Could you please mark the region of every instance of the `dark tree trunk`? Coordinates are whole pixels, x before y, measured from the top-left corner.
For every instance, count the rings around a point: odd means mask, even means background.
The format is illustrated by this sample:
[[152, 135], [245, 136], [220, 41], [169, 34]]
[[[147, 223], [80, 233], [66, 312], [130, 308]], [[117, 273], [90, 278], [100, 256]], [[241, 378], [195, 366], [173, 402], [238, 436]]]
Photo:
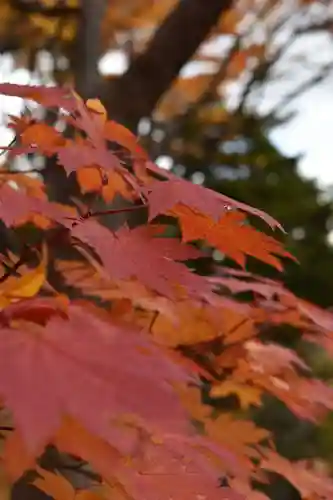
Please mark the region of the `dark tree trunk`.
[[105, 0], [81, 0], [81, 9], [79, 15], [78, 32], [72, 58], [72, 66], [74, 73], [75, 89], [78, 94], [85, 99], [96, 97], [97, 90], [101, 85], [101, 77], [98, 71], [98, 62], [102, 53], [102, 44], [101, 27], [107, 4]]
[[144, 53], [136, 58], [122, 77], [106, 85], [102, 93], [104, 102], [111, 117], [135, 131], [138, 123], [141, 118], [150, 116], [160, 99], [176, 78], [184, 65], [188, 62], [216, 24], [220, 15], [231, 7], [233, 0], [181, 0], [178, 5], [160, 26]]

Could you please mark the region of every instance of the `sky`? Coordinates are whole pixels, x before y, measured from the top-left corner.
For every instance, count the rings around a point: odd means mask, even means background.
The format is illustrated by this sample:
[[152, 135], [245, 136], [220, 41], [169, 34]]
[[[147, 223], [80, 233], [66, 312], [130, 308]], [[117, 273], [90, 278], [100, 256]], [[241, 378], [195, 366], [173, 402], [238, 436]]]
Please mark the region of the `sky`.
[[[271, 139], [284, 155], [291, 156], [302, 155], [299, 164], [300, 171], [305, 177], [316, 179], [319, 185], [324, 188], [333, 185], [333, 154], [332, 150], [333, 134], [333, 75], [326, 82], [317, 86], [293, 102], [292, 109], [297, 111], [296, 116], [284, 126], [274, 130], [271, 134]], [[22, 103], [20, 99], [0, 95], [0, 146], [9, 144], [12, 138], [12, 133], [6, 127], [6, 114], [19, 114], [22, 110]], [[38, 81], [32, 81], [30, 76], [26, 70], [14, 67], [10, 56], [0, 56], [0, 82], [6, 82], [26, 84], [39, 83]], [[116, 52], [102, 60], [100, 66], [102, 72], [122, 73], [126, 67], [126, 61], [121, 53]], [[315, 52], [323, 54], [332, 52], [332, 39], [321, 40], [317, 48], [313, 36], [308, 47]], [[269, 91], [263, 96], [262, 105], [268, 109], [276, 100], [276, 88], [271, 96]], [[188, 74], [193, 73], [193, 68], [189, 66], [183, 71]], [[303, 77], [301, 72], [296, 77], [296, 81]]]
[[282, 127], [271, 133], [271, 139], [284, 155], [290, 156], [303, 155], [299, 162], [299, 168], [302, 174], [308, 178], [313, 178], [317, 180], [319, 185], [324, 188], [333, 184], [333, 85], [333, 81], [330, 88], [326, 85], [320, 85], [295, 103], [295, 107], [298, 113], [286, 126]]

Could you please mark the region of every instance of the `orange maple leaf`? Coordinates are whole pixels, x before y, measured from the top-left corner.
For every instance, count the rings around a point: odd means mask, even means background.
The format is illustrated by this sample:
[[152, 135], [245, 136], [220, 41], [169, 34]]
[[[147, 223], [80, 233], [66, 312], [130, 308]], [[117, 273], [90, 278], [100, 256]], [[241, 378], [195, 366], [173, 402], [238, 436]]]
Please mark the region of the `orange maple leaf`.
[[253, 256], [262, 261], [277, 268], [278, 270], [282, 270], [282, 266], [279, 260], [275, 255], [286, 257], [293, 258], [290, 253], [284, 250], [281, 243], [269, 236], [256, 230], [251, 226], [246, 224], [246, 218], [245, 214], [235, 210], [227, 212], [221, 216], [217, 222], [208, 216], [192, 210], [184, 205], [179, 204], [168, 212], [178, 218], [182, 232], [182, 240], [185, 242], [203, 239], [226, 255], [236, 261], [240, 266], [244, 267], [245, 263], [245, 255]]
[[165, 316], [159, 315], [154, 322], [151, 330], [156, 340], [162, 344], [172, 346], [194, 344], [213, 339], [222, 334], [220, 327], [219, 320], [215, 310], [209, 306], [194, 306], [192, 302], [188, 301], [179, 301], [174, 308], [176, 319], [173, 320]]
[[76, 173], [77, 177], [82, 193], [95, 192], [100, 192], [106, 202], [111, 202], [114, 198], [116, 194], [120, 194], [124, 199], [133, 200], [133, 192], [128, 184], [122, 175], [115, 171], [108, 172], [104, 171], [102, 176], [101, 169], [97, 166], [86, 166], [78, 169]]
[[66, 139], [53, 127], [41, 122], [42, 123], [34, 123], [30, 125], [22, 132], [21, 136], [22, 146], [36, 146], [46, 154], [49, 153], [53, 153], [55, 147], [62, 146], [66, 143]]
[[236, 394], [239, 400], [242, 409], [246, 410], [252, 405], [259, 406], [261, 401], [261, 397], [262, 391], [256, 387], [246, 384], [237, 383], [237, 381], [231, 378], [223, 382], [217, 384], [213, 386], [210, 392], [211, 396], [215, 398], [225, 397], [231, 394]]

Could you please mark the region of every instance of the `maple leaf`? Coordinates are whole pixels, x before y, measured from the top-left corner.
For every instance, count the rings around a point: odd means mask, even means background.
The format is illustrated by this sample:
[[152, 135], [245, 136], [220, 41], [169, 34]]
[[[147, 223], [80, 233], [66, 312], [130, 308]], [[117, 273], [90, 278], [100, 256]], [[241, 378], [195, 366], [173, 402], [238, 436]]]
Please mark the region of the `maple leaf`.
[[116, 155], [106, 149], [106, 147], [96, 148], [90, 145], [86, 142], [78, 141], [76, 142], [72, 141], [71, 143], [66, 145], [67, 146], [57, 148], [58, 163], [64, 167], [66, 172], [68, 175], [76, 170], [85, 166], [97, 165], [107, 170], [112, 169], [120, 168], [121, 165], [119, 160]]
[[[103, 476], [105, 480], [109, 480], [110, 472], [116, 461], [122, 458], [121, 453], [114, 447], [105, 440], [90, 432], [73, 418], [67, 416], [62, 419], [61, 425], [50, 441], [56, 446], [59, 451], [80, 457], [85, 460], [99, 473]], [[20, 431], [16, 429], [6, 439], [3, 453], [4, 467], [9, 478], [14, 482], [28, 469], [32, 469], [36, 467], [36, 457], [43, 452], [43, 446], [34, 453], [27, 446]]]
[[[35, 147], [42, 151], [45, 154], [52, 154], [56, 148], [61, 146], [67, 142], [62, 136], [55, 128], [48, 125], [44, 123], [33, 123], [24, 130], [20, 135], [21, 139], [22, 146]], [[15, 148], [11, 150], [14, 152]]]
[[318, 326], [323, 330], [328, 332], [332, 332], [333, 328], [333, 315], [330, 311], [324, 310], [315, 305], [310, 303], [307, 301], [299, 299], [293, 296], [294, 302], [297, 308], [302, 315], [310, 319], [314, 324]]
[[252, 307], [248, 308], [244, 311], [235, 309], [231, 307], [227, 307], [228, 303], [223, 300], [220, 312], [221, 316], [221, 326], [224, 345], [227, 346], [249, 340], [257, 335], [257, 330], [255, 329], [254, 318], [254, 311]]
[[220, 443], [224, 448], [228, 449], [240, 457], [256, 456], [255, 450], [249, 447], [252, 446], [270, 438], [270, 434], [267, 430], [257, 427], [253, 422], [244, 420], [236, 420], [231, 415], [225, 414], [221, 414], [214, 420], [205, 420], [205, 429], [208, 435], [216, 442]]
[[24, 173], [21, 174], [16, 171], [14, 175], [9, 172], [0, 172], [0, 180], [1, 184], [6, 184], [10, 183], [15, 186], [15, 184], [20, 190], [24, 191], [28, 196], [30, 196], [42, 199], [46, 199], [45, 187], [43, 183], [40, 179], [32, 177]]
[[[159, 313], [175, 320], [176, 316], [175, 311], [175, 304], [164, 297], [146, 288], [143, 284], [136, 280], [111, 280], [109, 274], [105, 272], [104, 268], [98, 264], [99, 263], [84, 251], [84, 255], [89, 261], [90, 265], [85, 262], [75, 261], [57, 261], [56, 268], [62, 273], [65, 280], [69, 285], [80, 289], [85, 294], [91, 296], [97, 296], [105, 300], [113, 300], [113, 306], [112, 311], [114, 314], [114, 305], [117, 300], [121, 302], [127, 298], [133, 305], [149, 311], [158, 311]], [[119, 308], [116, 312], [119, 313]]]
[[76, 108], [76, 103], [72, 93], [69, 89], [63, 89], [56, 87], [35, 86], [11, 84], [12, 83], [2, 83], [0, 86], [0, 93], [9, 96], [20, 97], [24, 99], [32, 100], [46, 107], [64, 108], [68, 111], [74, 111]]
[[179, 392], [182, 402], [194, 419], [204, 424], [205, 433], [212, 443], [222, 444], [223, 449], [231, 452], [238, 458], [245, 469], [240, 468], [238, 474], [240, 476], [247, 477], [246, 470], [249, 472], [253, 471], [253, 465], [248, 457], [254, 457], [256, 452], [253, 446], [270, 439], [270, 435], [269, 431], [257, 427], [253, 422], [244, 420], [237, 420], [230, 414], [223, 413], [212, 419], [212, 408], [207, 405], [202, 403], [199, 391], [194, 388]]
[[[233, 378], [241, 383], [249, 383], [271, 394], [275, 397], [283, 402], [297, 417], [316, 422], [322, 417], [324, 409], [332, 409], [332, 388], [319, 380], [302, 377], [293, 370], [289, 369], [282, 371], [277, 375], [266, 373], [259, 364], [257, 365], [240, 358], [238, 359], [237, 368], [233, 372]], [[289, 356], [292, 357], [293, 353]]]
[[261, 397], [262, 391], [255, 387], [249, 385], [241, 384], [231, 378], [231, 379], [225, 381], [217, 384], [213, 386], [210, 392], [211, 397], [216, 398], [226, 397], [231, 394], [236, 394], [240, 402], [241, 409], [247, 410], [251, 405], [259, 406], [261, 402]]
[[[15, 420], [29, 449], [33, 450], [43, 443], [56, 431], [64, 414], [72, 415], [98, 435], [111, 438], [120, 445], [120, 435], [114, 436], [110, 428], [110, 417], [127, 413], [141, 414], [142, 418], [166, 425], [168, 429], [175, 428], [185, 430], [187, 426], [185, 415], [170, 385], [166, 384], [167, 379], [182, 382], [192, 379], [186, 372], [163, 357], [160, 351], [142, 336], [121, 330], [77, 306], [69, 306], [67, 319], [57, 316], [51, 317], [45, 329], [31, 323], [15, 323], [15, 328], [0, 328], [1, 374], [0, 391], [14, 415]], [[141, 391], [149, 395], [152, 405], [148, 404]]]
[[85, 132], [86, 135], [90, 143], [97, 149], [107, 151], [106, 142], [103, 136], [103, 129], [105, 121], [104, 116], [100, 112], [96, 113], [96, 100], [92, 110], [92, 100], [84, 102], [79, 95], [73, 92], [76, 104], [75, 114], [75, 118], [68, 121], [75, 127]]
[[22, 320], [27, 321], [41, 325], [46, 325], [50, 318], [54, 316], [60, 316], [65, 319], [67, 316], [67, 310], [69, 303], [68, 297], [64, 296], [57, 296], [55, 297], [40, 297], [28, 298], [12, 303], [0, 312], [0, 318], [7, 324], [14, 320]]
[[93, 99], [89, 98], [85, 103], [88, 109], [94, 113], [96, 113], [102, 122], [103, 123], [105, 123], [107, 119], [107, 113], [106, 109], [103, 105], [99, 99]]
[[316, 495], [325, 500], [331, 499], [333, 494], [333, 481], [324, 473], [316, 472], [307, 468], [305, 462], [292, 462], [272, 451], [267, 450], [264, 454], [265, 458], [261, 463], [262, 468], [276, 473], [281, 475], [287, 479], [300, 493], [304, 498], [308, 498], [312, 495]]
[[244, 268], [245, 262], [245, 254], [253, 256], [262, 261], [275, 267], [282, 271], [282, 266], [280, 262], [273, 254], [279, 255], [285, 257], [293, 258], [290, 253], [283, 249], [281, 243], [245, 224], [246, 220], [244, 214], [234, 211], [225, 213], [216, 223], [212, 218], [196, 213], [184, 206], [176, 207], [169, 212], [179, 218], [182, 234], [182, 238], [183, 242], [204, 239], [210, 244], [234, 260]]
[[103, 134], [106, 139], [110, 141], [115, 142], [129, 150], [134, 156], [148, 161], [148, 156], [144, 149], [140, 146], [138, 142], [138, 138], [130, 131], [122, 125], [114, 121], [107, 121], [104, 126]]
[[[99, 169], [96, 165], [95, 167], [87, 167], [79, 168], [76, 172], [78, 182], [82, 193], [93, 192], [95, 191], [100, 192], [106, 202], [111, 202], [118, 193], [124, 198], [129, 200], [133, 200], [133, 193], [128, 184], [122, 175], [115, 171], [105, 172], [103, 178]], [[107, 181], [105, 184], [104, 177]]]
[[283, 229], [280, 223], [270, 216], [259, 210], [250, 206], [232, 199], [202, 186], [193, 184], [183, 179], [178, 178], [176, 176], [166, 181], [152, 181], [143, 191], [146, 195], [149, 202], [149, 220], [154, 219], [157, 215], [166, 213], [180, 204], [190, 208], [194, 211], [204, 214], [216, 220], [223, 214], [231, 208], [240, 210], [262, 218], [266, 222], [273, 228], [277, 227]]
[[179, 285], [185, 288], [189, 294], [198, 294], [205, 290], [209, 293], [209, 288], [204, 279], [193, 273], [184, 265], [176, 261], [181, 261], [201, 257], [201, 253], [193, 247], [185, 245], [173, 238], [155, 237], [157, 228], [141, 226], [132, 230], [125, 226], [119, 229], [116, 233], [112, 233], [105, 227], [92, 220], [88, 220], [72, 229], [72, 235], [87, 244], [95, 250], [101, 259], [105, 268], [109, 272], [112, 279], [121, 280], [135, 277], [146, 286], [170, 298], [174, 296], [173, 286]]
[[[94, 470], [103, 476], [111, 489], [112, 493], [121, 493], [120, 499], [126, 500], [154, 498], [154, 486], [159, 479], [163, 487], [159, 498], [167, 500], [171, 496], [176, 500], [184, 500], [184, 484], [187, 485], [188, 498], [190, 499], [199, 494], [205, 495], [209, 494], [209, 498], [218, 500], [220, 493], [217, 483], [218, 472], [217, 465], [210, 462], [202, 451], [206, 444], [203, 438], [191, 439], [183, 439], [180, 435], [167, 434], [161, 437], [147, 433], [140, 433], [140, 424], [135, 425], [135, 420], [124, 422], [123, 428], [126, 428], [127, 455], [123, 455], [113, 445], [93, 434], [79, 424], [76, 420], [66, 417], [52, 440], [59, 450], [81, 457], [90, 463]], [[16, 476], [19, 469], [13, 462], [18, 461], [21, 466], [17, 451], [26, 456], [26, 465], [32, 463], [16, 430], [16, 445], [12, 447], [13, 441], [10, 435], [11, 446], [7, 447], [5, 455], [5, 467], [8, 461], [12, 462], [11, 472]], [[72, 492], [70, 486], [63, 482], [63, 478], [48, 472], [46, 474], [38, 468], [45, 480], [40, 482], [43, 491], [52, 489], [54, 494]], [[216, 457], [220, 456], [220, 466], [222, 470], [229, 469], [234, 472], [242, 470], [240, 464], [227, 452], [221, 453], [208, 443], [208, 448], [217, 452]], [[235, 492], [231, 491], [225, 499], [233, 500]], [[122, 427], [117, 427], [119, 433]], [[247, 473], [244, 469], [245, 478]], [[245, 496], [240, 499], [245, 500]]]
[[222, 267], [217, 271], [223, 276], [215, 276], [207, 278], [212, 284], [221, 285], [229, 290], [234, 294], [251, 291], [260, 296], [270, 299], [274, 296], [283, 297], [281, 296], [295, 297], [292, 293], [284, 288], [282, 284], [276, 281], [265, 279], [249, 273], [234, 269], [233, 270]]
[[0, 217], [4, 224], [8, 227], [21, 224], [32, 218], [34, 214], [39, 214], [49, 219], [60, 223], [67, 227], [73, 226], [69, 219], [69, 218], [76, 214], [75, 209], [35, 197], [29, 196], [25, 193], [17, 190], [7, 184], [3, 184], [0, 188]]
[[[217, 488], [217, 468], [210, 464], [197, 448], [199, 444], [204, 448], [204, 441], [201, 437], [193, 441], [170, 433], [161, 437], [154, 435], [136, 433], [141, 428], [136, 426], [134, 419], [123, 423], [129, 432], [131, 426], [133, 436], [137, 435], [139, 440], [134, 448], [135, 452], [129, 451], [128, 457], [122, 457], [116, 449], [111, 445], [93, 435], [73, 420], [66, 419], [62, 428], [58, 431], [54, 441], [58, 448], [68, 453], [84, 457], [106, 480], [111, 486], [116, 478], [116, 484], [123, 485], [122, 492], [126, 492], [131, 498], [140, 499], [153, 498], [154, 490], [153, 486], [159, 479], [163, 487], [160, 493], [162, 499], [173, 498], [180, 500], [184, 498], [184, 483], [190, 499], [197, 494], [210, 494], [209, 498], [220, 498], [215, 495], [220, 492]], [[221, 464], [222, 468], [229, 467], [233, 470], [239, 470], [240, 465], [227, 453], [221, 453], [222, 460]], [[233, 498], [231, 494], [227, 498]]]
[[221, 319], [214, 309], [208, 305], [196, 305], [190, 300], [176, 302], [174, 309], [174, 317], [170, 317], [158, 315], [155, 320], [151, 329], [155, 339], [160, 343], [170, 346], [189, 345], [198, 343], [204, 341], [208, 341], [221, 335]]
[[43, 249], [41, 262], [36, 268], [27, 272], [19, 277], [10, 276], [0, 285], [0, 309], [10, 304], [11, 301], [32, 297], [38, 293], [46, 279], [47, 253], [46, 245]]
[[256, 370], [263, 372], [268, 375], [279, 375], [287, 370], [294, 371], [294, 366], [309, 373], [310, 369], [309, 366], [293, 351], [273, 343], [265, 344], [255, 341], [251, 341], [246, 343], [245, 347], [248, 353], [248, 361], [253, 365]]

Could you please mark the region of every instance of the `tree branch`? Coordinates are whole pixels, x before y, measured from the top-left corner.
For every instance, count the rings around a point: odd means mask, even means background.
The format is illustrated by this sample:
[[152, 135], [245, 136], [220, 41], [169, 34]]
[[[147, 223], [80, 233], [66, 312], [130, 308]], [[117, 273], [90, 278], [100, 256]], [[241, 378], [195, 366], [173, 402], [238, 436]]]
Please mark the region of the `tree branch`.
[[124, 75], [115, 81], [108, 83], [104, 90], [106, 108], [112, 118], [135, 130], [140, 119], [150, 116], [162, 96], [167, 90], [178, 75], [181, 69], [191, 58], [217, 22], [220, 15], [231, 7], [233, 0], [182, 0], [161, 25], [145, 51], [134, 60]]
[[284, 96], [280, 102], [264, 117], [265, 122], [269, 123], [271, 121], [289, 105], [293, 101], [312, 88], [316, 85], [320, 83], [328, 77], [332, 73], [333, 69], [333, 61], [330, 61], [321, 68], [319, 72], [318, 72], [308, 79], [304, 81], [298, 86], [290, 92]]
[[79, 95], [85, 99], [95, 97], [100, 86], [101, 76], [98, 71], [98, 62], [102, 53], [101, 26], [106, 8], [106, 4], [105, 0], [82, 0], [79, 15], [79, 24], [74, 53], [72, 59], [72, 63], [74, 70], [74, 74], [75, 88]]

